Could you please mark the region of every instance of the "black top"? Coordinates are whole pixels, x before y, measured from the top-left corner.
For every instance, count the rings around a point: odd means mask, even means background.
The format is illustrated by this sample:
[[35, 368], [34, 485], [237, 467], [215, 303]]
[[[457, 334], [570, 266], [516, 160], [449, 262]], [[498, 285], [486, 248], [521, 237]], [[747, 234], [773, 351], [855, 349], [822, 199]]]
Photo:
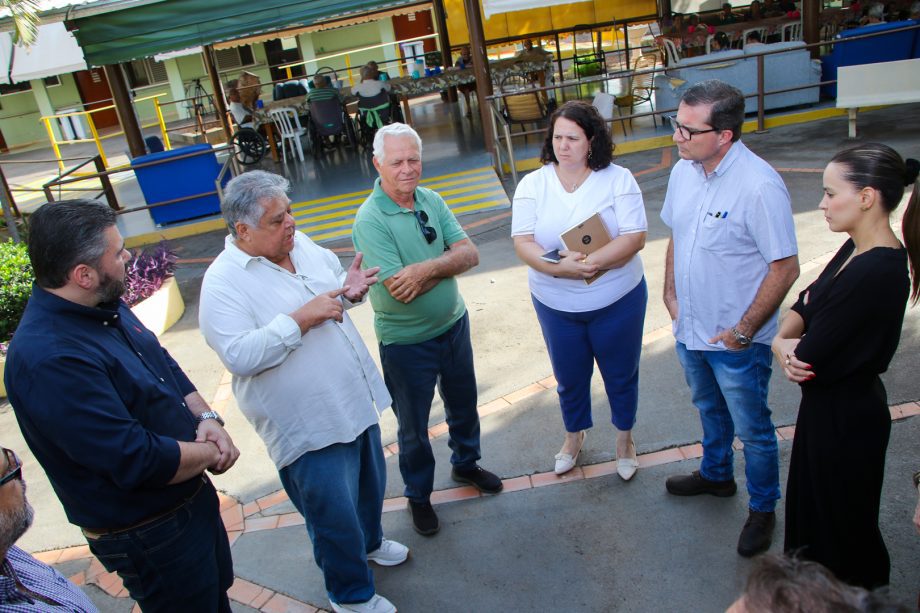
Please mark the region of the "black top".
[[840, 270], [856, 247], [850, 238], [840, 249], [818, 278], [800, 294], [792, 309], [801, 315], [805, 324], [805, 333], [795, 351], [796, 357], [812, 366], [816, 379], [801, 384], [822, 386], [847, 382], [863, 383], [886, 371], [897, 348], [910, 287], [906, 249], [878, 247], [854, 257], [844, 269]]
[[5, 372], [6, 387], [24, 438], [46, 473], [72, 524], [95, 530], [124, 528], [176, 506], [199, 486], [200, 478], [168, 486], [179, 465], [179, 441], [195, 441], [197, 422], [183, 398], [196, 389], [151, 331], [146, 329], [123, 302], [86, 307], [58, 297], [36, 285], [10, 346]]

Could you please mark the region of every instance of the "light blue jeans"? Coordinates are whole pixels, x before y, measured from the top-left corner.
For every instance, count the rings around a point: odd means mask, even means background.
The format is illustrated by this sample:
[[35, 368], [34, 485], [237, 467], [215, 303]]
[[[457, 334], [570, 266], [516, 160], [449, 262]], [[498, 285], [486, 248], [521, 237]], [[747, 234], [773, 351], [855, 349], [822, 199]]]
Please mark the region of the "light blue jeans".
[[759, 512], [773, 512], [780, 495], [778, 468], [778, 447], [770, 410], [767, 403], [772, 354], [769, 346], [757, 343], [742, 351], [706, 351], [688, 350], [684, 344], [677, 342], [676, 349], [692, 394], [692, 401], [700, 413], [703, 430], [703, 457], [699, 472], [704, 478], [716, 481], [732, 480], [734, 475], [732, 442], [736, 433], [743, 444], [750, 509]]

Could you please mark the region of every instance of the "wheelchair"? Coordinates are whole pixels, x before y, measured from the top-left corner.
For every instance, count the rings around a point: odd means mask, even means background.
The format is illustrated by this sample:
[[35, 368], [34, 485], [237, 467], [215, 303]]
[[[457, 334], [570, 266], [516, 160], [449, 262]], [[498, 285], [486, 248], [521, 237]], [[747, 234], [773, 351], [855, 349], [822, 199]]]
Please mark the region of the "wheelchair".
[[231, 137], [231, 145], [233, 146], [234, 156], [238, 162], [244, 165], [249, 165], [256, 164], [263, 159], [267, 150], [267, 143], [265, 139], [258, 131], [251, 127], [241, 127]]
[[356, 122], [359, 129], [359, 140], [365, 149], [371, 148], [376, 131], [385, 125], [398, 121], [402, 122], [402, 115], [398, 105], [392, 99], [390, 93], [382, 89], [378, 94], [370, 97], [358, 97]]
[[357, 141], [354, 123], [340, 100], [333, 98], [322, 100], [315, 100], [309, 103], [310, 119], [308, 128], [310, 135], [311, 145], [314, 156], [318, 157], [322, 155], [326, 144], [330, 142], [330, 138], [336, 141], [340, 139], [343, 134], [352, 148], [356, 147]]

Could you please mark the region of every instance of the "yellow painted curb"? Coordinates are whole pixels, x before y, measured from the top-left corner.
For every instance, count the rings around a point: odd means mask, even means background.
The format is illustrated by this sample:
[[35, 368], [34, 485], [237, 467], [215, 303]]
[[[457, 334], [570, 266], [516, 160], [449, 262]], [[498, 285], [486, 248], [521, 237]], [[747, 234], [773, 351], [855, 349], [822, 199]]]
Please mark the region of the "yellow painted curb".
[[185, 309], [185, 305], [174, 277], [170, 277], [163, 284], [160, 289], [151, 296], [132, 307], [131, 310], [146, 327], [159, 337], [180, 319]]
[[3, 378], [5, 365], [5, 356], [0, 356], [0, 398], [4, 398], [7, 396]]
[[201, 234], [212, 231], [226, 229], [226, 222], [221, 218], [216, 218], [163, 229], [157, 231], [129, 237], [125, 239], [125, 246], [128, 248], [134, 248], [158, 243], [163, 240], [168, 240], [182, 238]]

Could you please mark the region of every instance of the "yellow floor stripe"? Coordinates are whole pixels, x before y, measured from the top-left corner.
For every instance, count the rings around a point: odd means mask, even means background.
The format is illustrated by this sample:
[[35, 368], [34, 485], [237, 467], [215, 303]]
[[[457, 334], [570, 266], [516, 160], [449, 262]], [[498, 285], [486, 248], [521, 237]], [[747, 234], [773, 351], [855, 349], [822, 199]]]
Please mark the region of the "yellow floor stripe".
[[[421, 180], [420, 184], [439, 193], [453, 212], [459, 214], [495, 208], [509, 207], [510, 203], [500, 181], [491, 166], [436, 176]], [[314, 241], [320, 241], [350, 236], [355, 214], [372, 190], [363, 190], [291, 204], [299, 230], [305, 231]]]

